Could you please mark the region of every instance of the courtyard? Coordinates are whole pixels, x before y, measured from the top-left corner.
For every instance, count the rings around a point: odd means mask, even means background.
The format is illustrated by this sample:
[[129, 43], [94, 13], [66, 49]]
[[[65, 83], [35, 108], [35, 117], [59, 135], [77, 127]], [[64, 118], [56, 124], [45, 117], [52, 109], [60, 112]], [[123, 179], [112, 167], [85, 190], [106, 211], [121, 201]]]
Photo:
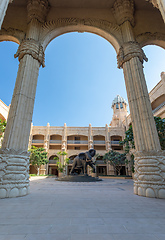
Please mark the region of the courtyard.
[[165, 240], [165, 200], [152, 198], [141, 197], [133, 194], [133, 179], [110, 179], [104, 178], [102, 182], [86, 183], [81, 183], [61, 182], [55, 181], [55, 178], [39, 177], [31, 177], [30, 184], [30, 194], [24, 197], [0, 199], [0, 240], [48, 240], [52, 239], [57, 240], [130, 240]]

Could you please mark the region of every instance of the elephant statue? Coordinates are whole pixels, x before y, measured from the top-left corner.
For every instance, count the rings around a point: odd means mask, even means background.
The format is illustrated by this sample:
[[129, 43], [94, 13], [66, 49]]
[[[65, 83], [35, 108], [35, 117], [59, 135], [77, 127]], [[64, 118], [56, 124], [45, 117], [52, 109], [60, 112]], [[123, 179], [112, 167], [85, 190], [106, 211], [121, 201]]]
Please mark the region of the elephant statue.
[[79, 155], [74, 158], [71, 171], [70, 170], [70, 175], [74, 175], [76, 174], [75, 170], [78, 169], [80, 169], [84, 175], [87, 175], [87, 166], [90, 165], [88, 166], [92, 167], [94, 174], [95, 172], [95, 166], [94, 168], [95, 163], [92, 161], [92, 157], [94, 157], [96, 153], [96, 150], [94, 149], [90, 149], [90, 150], [84, 153], [80, 153]]

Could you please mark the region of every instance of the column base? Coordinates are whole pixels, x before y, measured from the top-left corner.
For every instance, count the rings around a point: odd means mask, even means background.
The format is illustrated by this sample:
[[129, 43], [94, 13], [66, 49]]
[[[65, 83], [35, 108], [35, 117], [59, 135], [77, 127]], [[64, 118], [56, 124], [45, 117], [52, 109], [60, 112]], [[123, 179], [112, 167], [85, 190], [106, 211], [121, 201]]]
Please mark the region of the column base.
[[0, 149], [0, 198], [6, 198], [19, 197], [27, 195], [29, 192], [29, 154], [28, 152], [16, 151], [12, 149]]
[[165, 198], [165, 151], [153, 151], [149, 152], [139, 152], [135, 153], [135, 165], [134, 184], [134, 193], [140, 196], [155, 198]]

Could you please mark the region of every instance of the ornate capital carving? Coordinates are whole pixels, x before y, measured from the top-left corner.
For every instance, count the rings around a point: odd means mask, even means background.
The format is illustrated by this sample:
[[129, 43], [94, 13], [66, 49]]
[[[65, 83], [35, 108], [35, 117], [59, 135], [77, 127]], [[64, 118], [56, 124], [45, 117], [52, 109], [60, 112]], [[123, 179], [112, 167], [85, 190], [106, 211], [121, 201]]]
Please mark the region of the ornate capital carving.
[[39, 61], [40, 65], [42, 65], [42, 67], [45, 67], [45, 56], [42, 45], [41, 45], [36, 41], [32, 39], [25, 39], [27, 40], [23, 40], [18, 49], [16, 54], [14, 56], [16, 59], [18, 56], [19, 61], [27, 54], [31, 55], [33, 58]]
[[131, 24], [134, 25], [134, 4], [133, 0], [116, 0], [114, 4], [112, 9], [115, 17], [117, 21], [118, 24], [120, 25], [124, 23], [126, 21], [130, 21]]
[[49, 4], [48, 0], [28, 0], [27, 6], [28, 14], [28, 22], [29, 22], [33, 19], [37, 19], [39, 22], [44, 23], [48, 12], [50, 7]]
[[138, 57], [141, 62], [143, 63], [143, 60], [148, 61], [148, 60], [143, 50], [141, 49], [139, 44], [135, 41], [130, 41], [128, 42], [123, 44], [123, 45], [119, 50], [119, 52], [117, 56], [118, 66], [118, 68], [122, 68], [124, 63], [128, 61], [134, 57]]

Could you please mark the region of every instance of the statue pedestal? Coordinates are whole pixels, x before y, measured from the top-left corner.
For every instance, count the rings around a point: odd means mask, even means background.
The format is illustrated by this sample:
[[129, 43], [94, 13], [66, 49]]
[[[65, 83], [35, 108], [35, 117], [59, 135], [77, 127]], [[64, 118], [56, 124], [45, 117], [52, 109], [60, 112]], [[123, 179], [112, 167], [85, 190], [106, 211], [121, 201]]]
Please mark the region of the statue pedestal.
[[70, 176], [66, 176], [56, 179], [57, 181], [61, 181], [76, 182], [91, 182], [102, 181], [102, 179], [99, 179], [99, 178], [86, 175], [68, 175]]

